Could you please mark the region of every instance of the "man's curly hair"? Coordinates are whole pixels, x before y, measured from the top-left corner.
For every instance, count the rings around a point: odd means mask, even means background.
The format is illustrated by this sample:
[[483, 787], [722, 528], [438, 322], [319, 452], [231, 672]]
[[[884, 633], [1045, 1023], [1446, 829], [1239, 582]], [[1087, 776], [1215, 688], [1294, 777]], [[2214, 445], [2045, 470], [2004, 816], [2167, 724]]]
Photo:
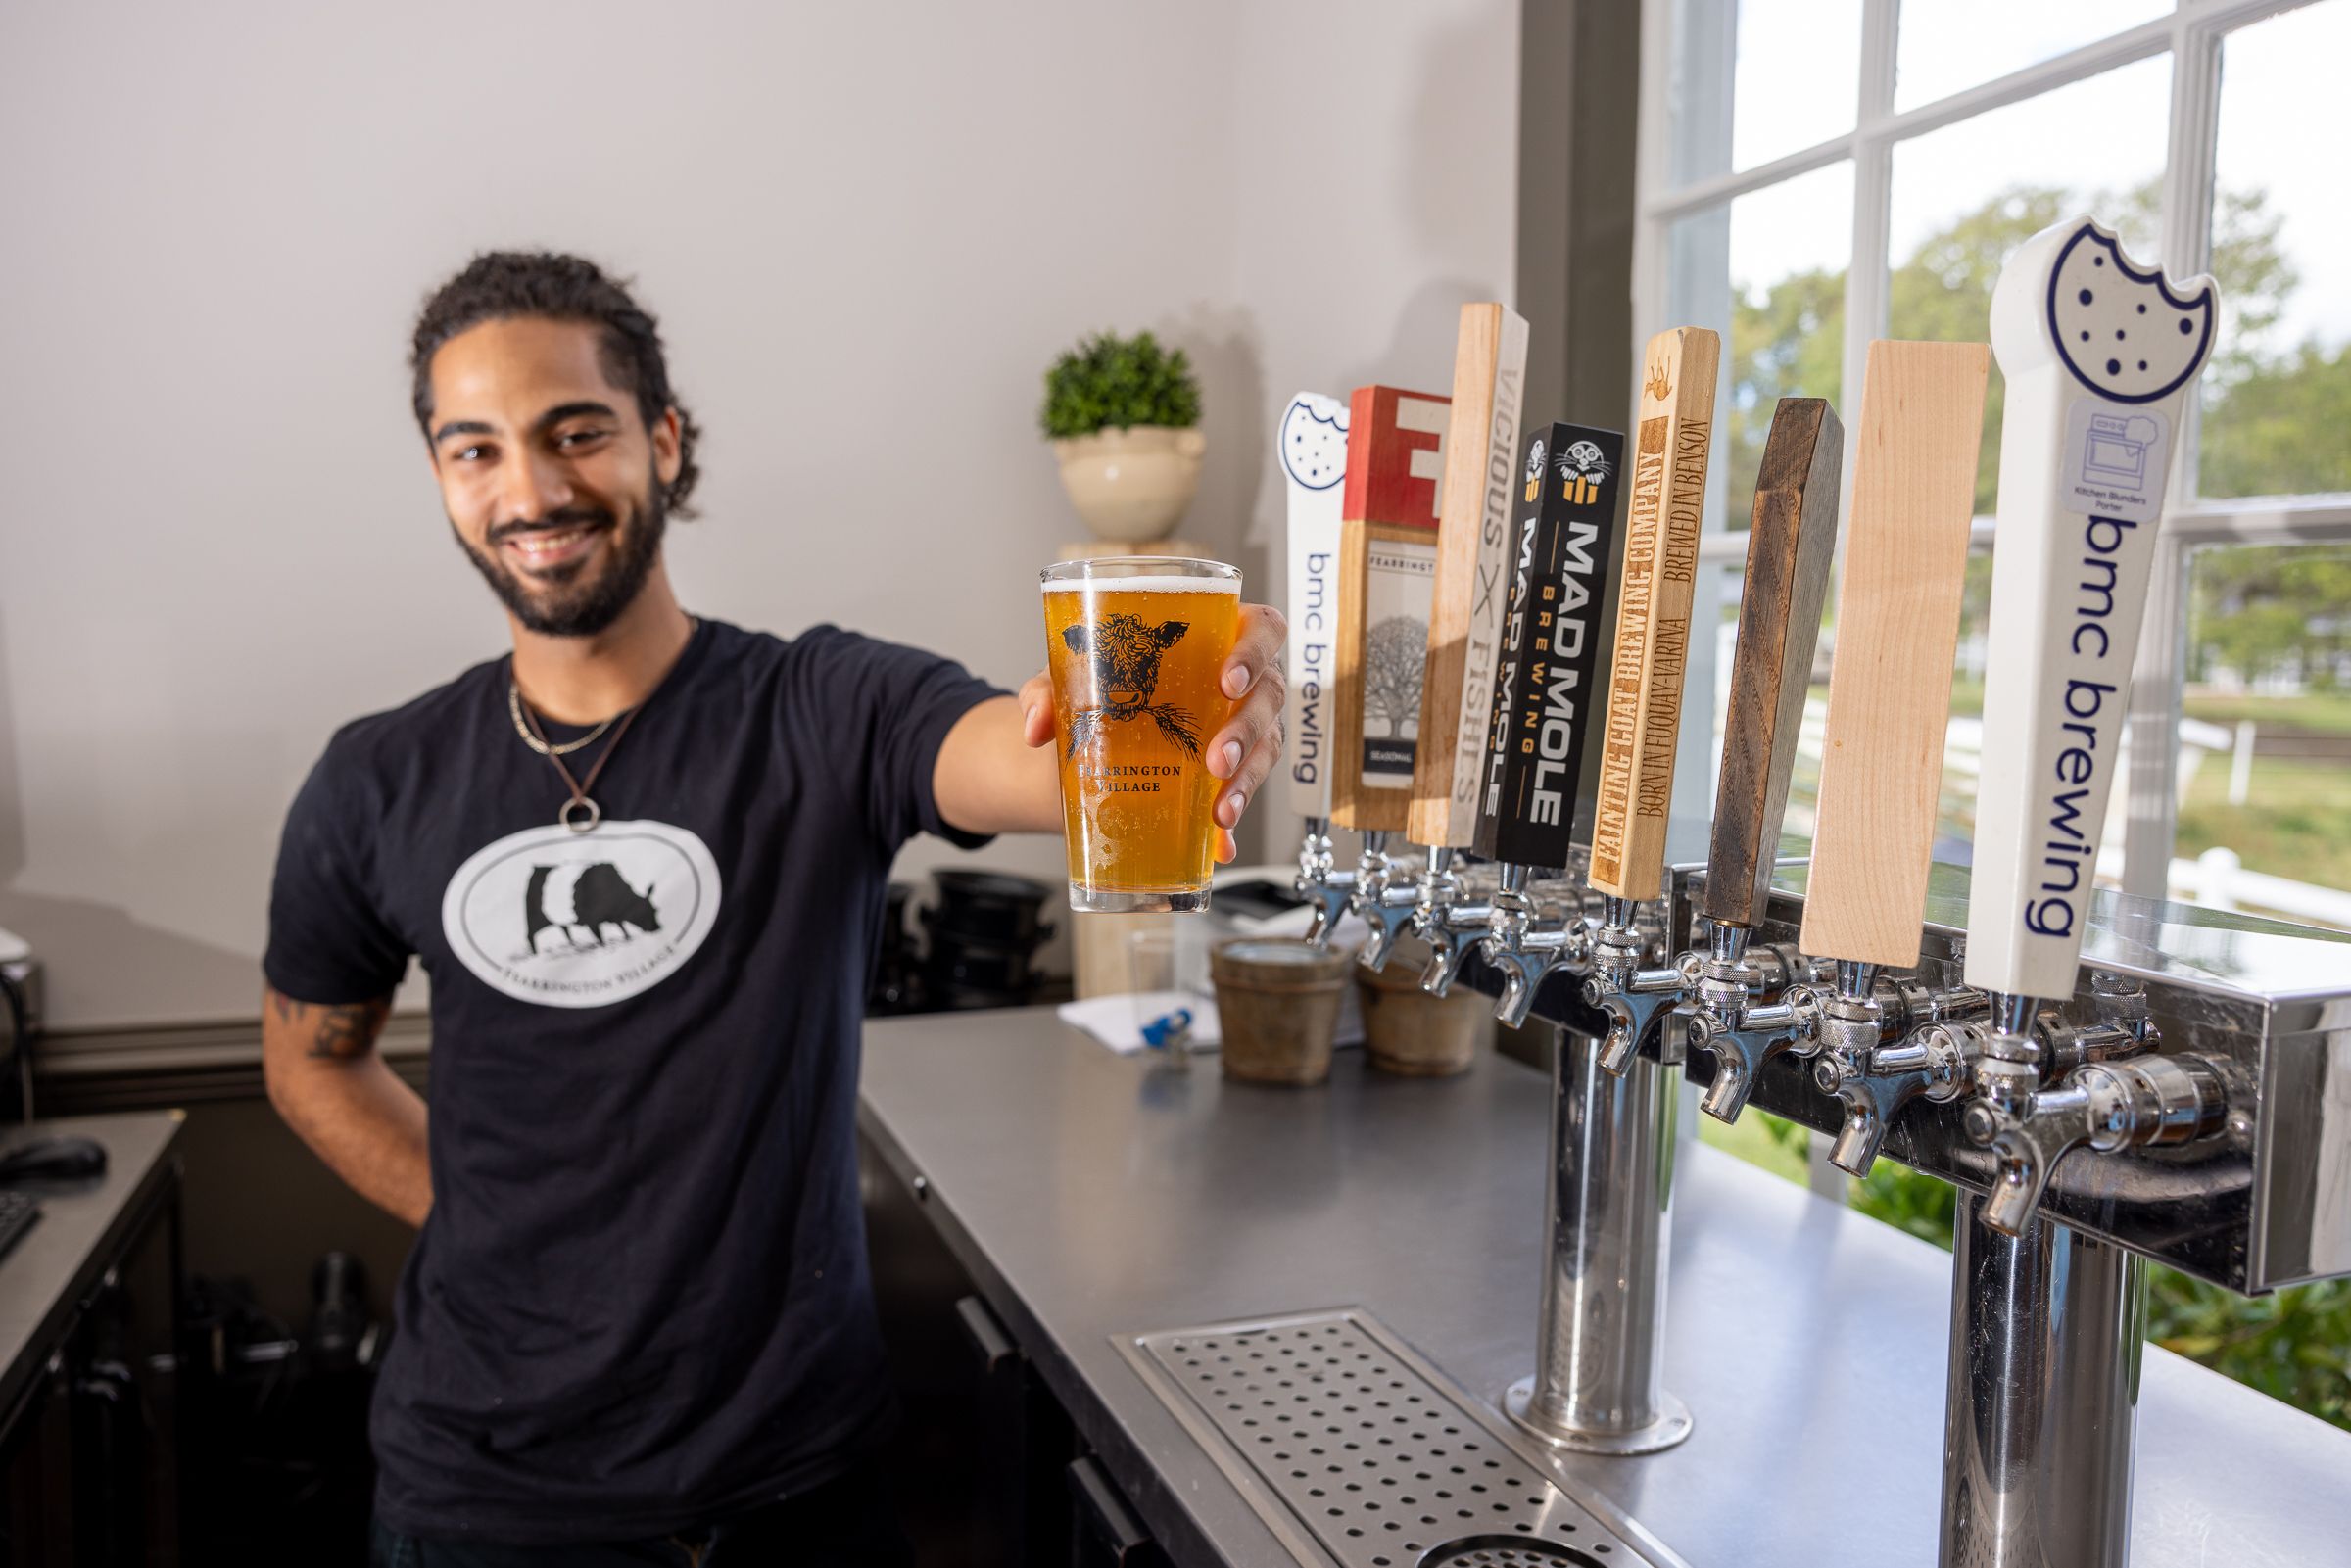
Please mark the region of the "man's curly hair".
[[667, 408], [676, 408], [680, 422], [680, 469], [662, 496], [666, 511], [683, 517], [695, 515], [687, 503], [700, 473], [696, 456], [701, 430], [670, 385], [657, 319], [636, 303], [625, 287], [583, 258], [541, 251], [483, 253], [431, 295], [415, 324], [410, 351], [413, 412], [429, 443], [433, 411], [430, 366], [437, 350], [454, 336], [489, 320], [530, 317], [584, 323], [600, 331], [602, 367], [614, 384], [631, 393], [648, 432]]

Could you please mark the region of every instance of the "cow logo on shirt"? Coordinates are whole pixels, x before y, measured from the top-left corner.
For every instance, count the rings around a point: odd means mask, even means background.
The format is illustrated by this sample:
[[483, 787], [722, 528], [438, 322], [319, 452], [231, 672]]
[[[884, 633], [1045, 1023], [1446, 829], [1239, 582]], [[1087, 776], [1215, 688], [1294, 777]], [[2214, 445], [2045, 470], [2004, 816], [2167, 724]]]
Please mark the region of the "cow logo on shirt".
[[656, 822], [606, 820], [589, 834], [554, 824], [510, 834], [480, 849], [459, 868], [443, 896], [444, 934], [456, 958], [481, 981], [516, 999], [554, 1007], [591, 1008], [624, 1000], [657, 985], [689, 961], [710, 933], [721, 900], [716, 862], [700, 838], [686, 829]]
[[1063, 641], [1073, 654], [1091, 659], [1094, 688], [1107, 698], [1105, 705], [1080, 709], [1072, 715], [1067, 757], [1099, 736], [1102, 725], [1149, 717], [1166, 738], [1196, 759], [1200, 744], [1198, 722], [1188, 710], [1173, 703], [1153, 703], [1162, 655], [1188, 632], [1188, 622], [1169, 621], [1153, 626], [1132, 615], [1115, 612], [1102, 616], [1097, 626], [1073, 625], [1062, 631]]

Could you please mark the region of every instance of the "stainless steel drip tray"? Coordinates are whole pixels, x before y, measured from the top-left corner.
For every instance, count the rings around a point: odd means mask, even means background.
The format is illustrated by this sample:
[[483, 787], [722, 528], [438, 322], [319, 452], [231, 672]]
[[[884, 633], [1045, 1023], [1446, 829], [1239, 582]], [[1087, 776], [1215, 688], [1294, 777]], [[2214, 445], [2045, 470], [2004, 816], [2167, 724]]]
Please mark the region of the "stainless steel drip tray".
[[1300, 1563], [1321, 1568], [1437, 1568], [1441, 1565], [1577, 1565], [1581, 1568], [1679, 1568], [1679, 1560], [1610, 1507], [1570, 1497], [1503, 1418], [1461, 1391], [1367, 1311], [1351, 1308], [1114, 1338], [1123, 1354]]

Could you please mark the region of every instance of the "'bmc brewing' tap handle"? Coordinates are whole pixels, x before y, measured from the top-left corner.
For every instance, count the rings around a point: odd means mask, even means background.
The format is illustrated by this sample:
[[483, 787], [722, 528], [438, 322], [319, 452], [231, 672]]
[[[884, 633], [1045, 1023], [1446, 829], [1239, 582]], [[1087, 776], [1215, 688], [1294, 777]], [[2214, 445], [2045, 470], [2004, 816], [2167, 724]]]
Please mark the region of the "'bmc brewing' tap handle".
[[1595, 810], [1589, 884], [1608, 899], [1586, 993], [1612, 1018], [1602, 1064], [1622, 1072], [1659, 1010], [1679, 1000], [1683, 987], [1679, 969], [1645, 970], [1634, 905], [1659, 896], [1702, 522], [1719, 357], [1719, 338], [1705, 328], [1680, 327], [1656, 334], [1646, 345], [1629, 474], [1629, 503]]
[[1965, 978], [1997, 997], [1967, 1124], [1972, 1135], [2001, 1152], [2000, 1180], [1982, 1213], [1993, 1228], [2015, 1235], [2030, 1221], [2056, 1157], [2069, 1145], [2035, 1133], [2043, 1112], [2073, 1129], [2078, 1108], [2036, 1107], [2045, 1090], [2031, 1000], [2071, 997], [2149, 582], [2177, 422], [2214, 343], [2219, 296], [2208, 276], [2179, 284], [2128, 258], [2113, 233], [2086, 217], [2058, 223], [2028, 240], [2004, 264], [1991, 298], [1991, 339], [2007, 382], [1985, 697], [1984, 768], [1979, 787]]
[[1778, 402], [1757, 477], [1724, 729], [1723, 751], [1705, 884], [1699, 907], [1711, 928], [1688, 1042], [1715, 1057], [1715, 1079], [1703, 1107], [1724, 1120], [1736, 1120], [1761, 1061], [1801, 1026], [1785, 998], [1759, 1004], [1747, 944], [1766, 906], [1838, 528], [1844, 427], [1825, 400], [1790, 398]]
[[[1517, 437], [1528, 335], [1526, 322], [1500, 303], [1462, 306], [1448, 431], [1445, 488], [1423, 658], [1419, 721], [1407, 831], [1413, 843], [1426, 848], [1425, 871], [1412, 908], [1375, 921], [1361, 961], [1375, 969], [1384, 963], [1394, 936], [1407, 918], [1421, 932], [1452, 933], [1463, 887], [1449, 870], [1455, 854], [1471, 844], [1510, 575]], [[1482, 929], [1485, 909], [1458, 911]]]
[[1329, 693], [1339, 614], [1337, 587], [1349, 418], [1347, 404], [1313, 392], [1299, 392], [1290, 402], [1277, 428], [1276, 450], [1287, 487], [1288, 622], [1287, 669], [1289, 699], [1284, 752], [1292, 806], [1304, 821], [1296, 891], [1311, 902], [1313, 918], [1308, 939], [1323, 944], [1351, 897], [1353, 874], [1334, 870], [1328, 830], [1331, 811]]
[[[1572, 957], [1569, 925], [1581, 929], [1581, 919], [1542, 924], [1524, 886], [1533, 869], [1567, 866], [1591, 736], [1601, 712], [1602, 643], [1607, 628], [1607, 570], [1615, 552], [1625, 442], [1621, 432], [1555, 422], [1531, 436], [1520, 468], [1520, 516], [1473, 849], [1504, 866], [1505, 885], [1493, 901], [1480, 950], [1506, 976], [1499, 1014], [1519, 1023], [1550, 969]], [[1436, 969], [1440, 961], [1458, 966], [1463, 951], [1431, 933], [1431, 980], [1450, 980]]]
[[1339, 621], [1332, 662], [1330, 776], [1331, 821], [1365, 835], [1349, 906], [1369, 919], [1394, 907], [1400, 893], [1407, 916], [1417, 894], [1390, 885], [1396, 875], [1385, 845], [1405, 829], [1410, 800], [1444, 474], [1444, 439], [1449, 421], [1449, 399], [1389, 387], [1358, 387], [1351, 398], [1338, 571]]

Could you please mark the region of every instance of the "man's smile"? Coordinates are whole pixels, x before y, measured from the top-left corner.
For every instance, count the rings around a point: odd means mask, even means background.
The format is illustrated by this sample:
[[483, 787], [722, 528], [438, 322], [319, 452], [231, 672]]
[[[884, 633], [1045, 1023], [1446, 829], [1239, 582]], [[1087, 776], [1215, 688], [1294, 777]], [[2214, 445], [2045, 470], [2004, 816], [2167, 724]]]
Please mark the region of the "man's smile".
[[524, 572], [539, 575], [578, 564], [592, 551], [606, 526], [601, 522], [585, 520], [514, 531], [500, 540], [500, 548]]

